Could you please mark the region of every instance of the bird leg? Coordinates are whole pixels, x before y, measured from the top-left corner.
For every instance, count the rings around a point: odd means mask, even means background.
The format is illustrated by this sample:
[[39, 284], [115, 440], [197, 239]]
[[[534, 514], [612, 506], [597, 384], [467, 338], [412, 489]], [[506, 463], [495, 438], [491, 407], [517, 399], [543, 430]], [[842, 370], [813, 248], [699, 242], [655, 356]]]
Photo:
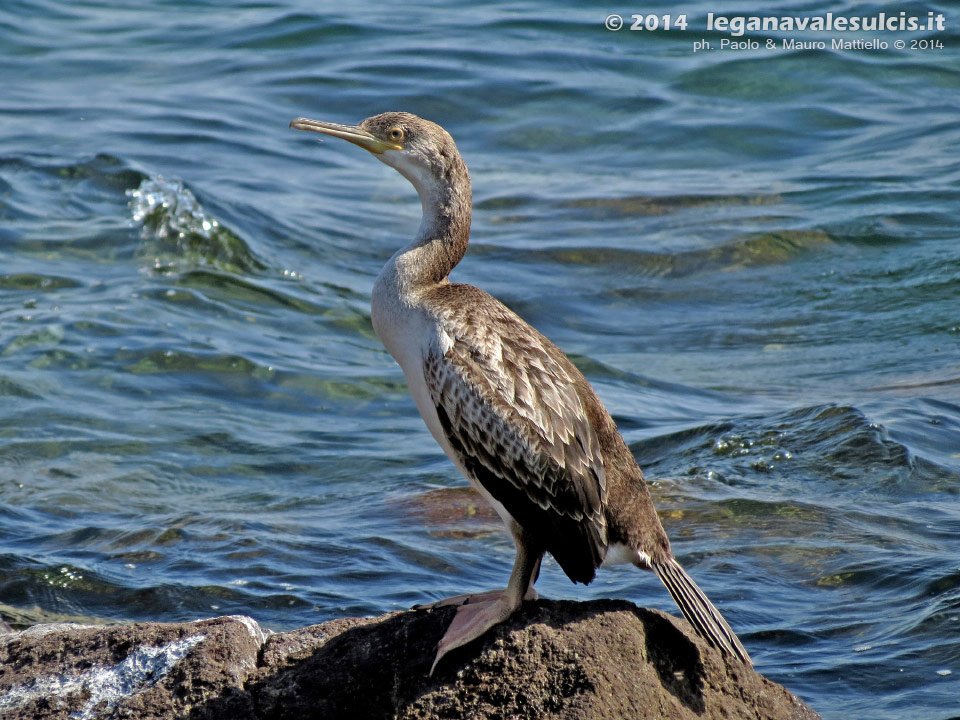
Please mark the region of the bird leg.
[[493, 627], [509, 618], [520, 606], [523, 601], [538, 599], [533, 585], [538, 575], [543, 552], [534, 552], [521, 533], [516, 534], [517, 554], [507, 588], [475, 594], [458, 596], [433, 604], [432, 607], [457, 605], [457, 611], [446, 632], [438, 645], [437, 653], [430, 671], [432, 675], [440, 659], [453, 649], [460, 647], [481, 636]]
[[[499, 589], [475, 593], [467, 593], [439, 600], [433, 602], [413, 605], [411, 609], [416, 610], [433, 609], [445, 607], [458, 607], [468, 604], [475, 605], [484, 602], [491, 602], [496, 600], [508, 590], [505, 587]], [[536, 591], [531, 586], [523, 599], [526, 600], [536, 600], [538, 596]]]
[[[477, 604], [483, 602], [494, 601], [507, 592], [507, 587], [478, 593], [465, 593], [429, 603], [425, 603], [413, 605], [411, 609], [416, 610], [432, 609], [446, 607], [461, 606], [467, 604]], [[541, 555], [533, 572], [526, 592], [523, 597], [523, 601], [535, 601], [540, 597], [533, 586], [539, 575]]]

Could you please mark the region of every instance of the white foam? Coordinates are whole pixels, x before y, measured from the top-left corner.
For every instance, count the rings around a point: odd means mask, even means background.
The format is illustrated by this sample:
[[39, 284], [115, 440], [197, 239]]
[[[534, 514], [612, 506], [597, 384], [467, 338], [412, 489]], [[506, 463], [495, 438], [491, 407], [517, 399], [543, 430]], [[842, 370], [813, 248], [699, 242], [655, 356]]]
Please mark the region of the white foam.
[[229, 618], [237, 621], [243, 624], [259, 647], [264, 643], [266, 635], [257, 622], [252, 617], [241, 615], [230, 615]]
[[82, 709], [69, 715], [76, 720], [92, 720], [95, 711], [101, 703], [106, 703], [103, 712], [109, 711], [119, 700], [138, 694], [160, 681], [196, 645], [205, 639], [205, 635], [197, 634], [159, 647], [141, 646], [119, 663], [111, 667], [93, 668], [77, 675], [56, 675], [37, 678], [26, 684], [12, 687], [0, 700], [0, 711], [19, 709], [38, 699], [58, 696], [63, 698], [83, 692], [89, 693], [89, 699]]
[[143, 180], [138, 188], [126, 192], [134, 221], [143, 225], [144, 235], [152, 235], [158, 238], [181, 238], [188, 234], [194, 234], [209, 239], [219, 227], [218, 221], [207, 214], [191, 191], [179, 180], [167, 179], [161, 176], [154, 176]]

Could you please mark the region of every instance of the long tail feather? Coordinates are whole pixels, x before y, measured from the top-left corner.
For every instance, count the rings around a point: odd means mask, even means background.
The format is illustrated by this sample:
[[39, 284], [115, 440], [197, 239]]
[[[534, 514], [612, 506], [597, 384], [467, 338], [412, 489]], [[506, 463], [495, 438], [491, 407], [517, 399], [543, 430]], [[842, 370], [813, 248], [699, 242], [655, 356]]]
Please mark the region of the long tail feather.
[[662, 563], [652, 563], [652, 568], [666, 587], [685, 617], [694, 627], [701, 636], [718, 649], [732, 657], [737, 658], [748, 665], [752, 665], [752, 661], [737, 636], [723, 617], [703, 592], [673, 557]]

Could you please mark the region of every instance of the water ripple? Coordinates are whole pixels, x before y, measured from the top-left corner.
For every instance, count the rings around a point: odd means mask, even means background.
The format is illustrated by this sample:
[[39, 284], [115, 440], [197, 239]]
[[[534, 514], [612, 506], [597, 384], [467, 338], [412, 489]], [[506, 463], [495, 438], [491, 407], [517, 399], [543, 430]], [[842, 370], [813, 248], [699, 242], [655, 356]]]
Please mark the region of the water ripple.
[[[452, 132], [470, 168], [475, 203], [472, 247], [454, 278], [492, 291], [562, 347], [592, 381], [642, 464], [677, 553], [744, 638], [759, 667], [830, 717], [939, 719], [956, 712], [960, 455], [958, 196], [957, 30], [950, 21], [937, 52], [691, 52], [691, 33], [607, 32], [597, 8], [431, 4], [389, 14], [373, 4], [323, 11], [301, 0], [135, 4], [12, 1], [3, 5], [0, 42], [0, 481], [0, 615], [24, 622], [72, 618], [180, 620], [226, 612], [250, 613], [277, 630], [344, 615], [371, 614], [470, 590], [503, 586], [513, 545], [437, 448], [409, 399], [402, 374], [372, 333], [370, 291], [384, 260], [416, 232], [421, 205], [407, 181], [347, 143], [315, 144], [286, 126], [298, 114], [349, 123], [388, 109], [407, 109], [440, 122]], [[622, 597], [672, 610], [669, 598], [650, 576], [615, 567], [588, 588], [573, 587], [549, 560], [537, 587], [550, 597]], [[698, 0], [683, 8], [699, 31], [710, 7]], [[844, 0], [827, 8], [836, 15], [864, 12]], [[823, 2], [782, 12], [819, 14]]]

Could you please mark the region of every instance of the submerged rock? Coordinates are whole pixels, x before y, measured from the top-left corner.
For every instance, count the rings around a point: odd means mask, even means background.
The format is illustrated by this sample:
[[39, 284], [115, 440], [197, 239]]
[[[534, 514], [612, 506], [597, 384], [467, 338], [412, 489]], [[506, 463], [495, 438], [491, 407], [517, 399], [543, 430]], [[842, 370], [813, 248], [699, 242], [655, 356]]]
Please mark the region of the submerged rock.
[[387, 718], [429, 720], [444, 718], [558, 718], [612, 720], [619, 718], [742, 718], [808, 720], [820, 717], [790, 692], [704, 644], [684, 620], [622, 601], [526, 603], [516, 616], [481, 639], [446, 656], [433, 677], [427, 675], [437, 643], [454, 611], [450, 608], [392, 613], [375, 618], [341, 619], [288, 632], [266, 635], [251, 618], [232, 616], [187, 623], [141, 623], [118, 626], [41, 625], [19, 632], [0, 634], [0, 719], [171, 718], [246, 720], [277, 718]]

